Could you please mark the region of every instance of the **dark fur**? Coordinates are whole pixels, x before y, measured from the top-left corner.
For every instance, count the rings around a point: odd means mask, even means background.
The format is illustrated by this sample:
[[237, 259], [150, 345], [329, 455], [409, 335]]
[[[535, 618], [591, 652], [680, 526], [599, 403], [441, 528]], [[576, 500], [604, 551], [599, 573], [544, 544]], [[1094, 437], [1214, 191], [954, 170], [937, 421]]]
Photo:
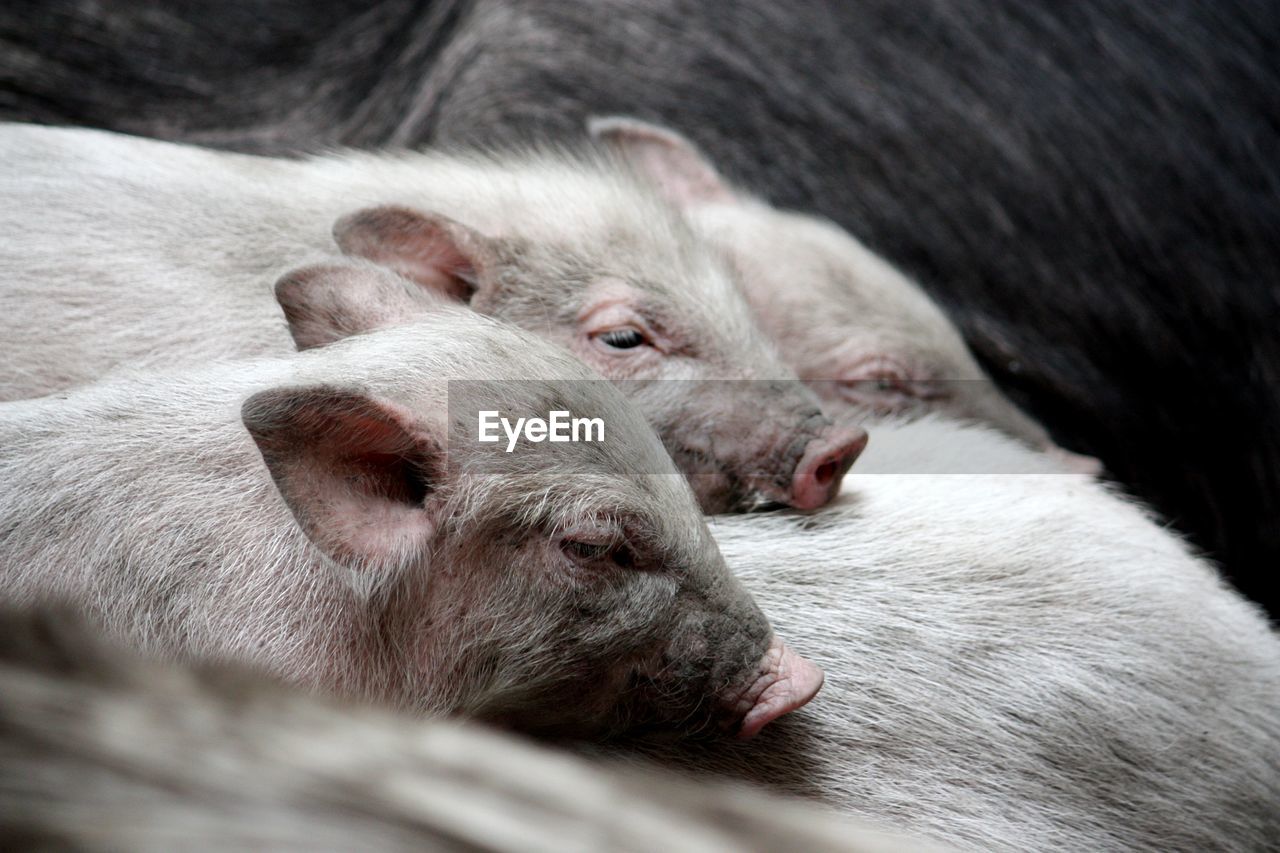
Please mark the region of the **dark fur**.
[[194, 1], [145, 12], [141, 0], [96, 4], [27, 1], [0, 10], [0, 114], [39, 121], [81, 123], [255, 150], [287, 150], [340, 142], [357, 145], [494, 142], [534, 136], [578, 136], [588, 114], [624, 113], [668, 124], [690, 135], [730, 174], [779, 205], [824, 213], [917, 276], [957, 321], [986, 368], [1067, 447], [1100, 457], [1119, 481], [1154, 505], [1221, 563], [1242, 591], [1280, 613], [1270, 576], [1280, 556], [1280, 86], [1280, 6], [1263, 0], [1062, 3], [1052, 0], [899, 3], [892, 0], [751, 0], [726, 8], [696, 0], [509, 0], [381, 3], [376, 9], [330, 0], [297, 15], [283, 0], [235, 0], [213, 13]]

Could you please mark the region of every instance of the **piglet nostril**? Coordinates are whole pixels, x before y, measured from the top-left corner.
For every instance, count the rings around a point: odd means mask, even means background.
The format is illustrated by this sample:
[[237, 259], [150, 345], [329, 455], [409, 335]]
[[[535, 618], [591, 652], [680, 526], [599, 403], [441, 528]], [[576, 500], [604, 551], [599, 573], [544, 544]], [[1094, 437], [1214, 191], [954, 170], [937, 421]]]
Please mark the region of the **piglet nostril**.
[[817, 484], [824, 486], [829, 486], [831, 482], [837, 475], [839, 471], [839, 464], [834, 460], [821, 464], [814, 472], [814, 479]]
[[834, 427], [810, 442], [800, 460], [794, 473], [790, 498], [790, 503], [798, 509], [814, 509], [824, 505], [834, 498], [844, 475], [868, 443], [865, 430], [854, 427]]

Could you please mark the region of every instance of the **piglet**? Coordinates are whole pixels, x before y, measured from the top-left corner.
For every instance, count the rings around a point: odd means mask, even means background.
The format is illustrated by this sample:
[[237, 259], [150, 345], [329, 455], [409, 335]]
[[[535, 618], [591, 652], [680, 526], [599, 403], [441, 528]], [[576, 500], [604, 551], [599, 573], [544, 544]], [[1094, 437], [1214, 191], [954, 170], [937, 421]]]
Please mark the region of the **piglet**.
[[630, 381], [642, 410], [693, 483], [706, 511], [730, 511], [778, 502], [809, 510], [830, 500], [866, 440], [862, 432], [834, 425], [820, 413], [818, 400], [777, 356], [715, 254], [692, 233], [677, 212], [620, 164], [601, 157], [548, 152], [506, 156], [348, 153], [296, 160], [235, 155], [92, 131], [0, 124], [0, 230], [9, 236], [0, 245], [0, 399], [30, 397], [90, 381], [119, 365], [201, 365], [214, 358], [286, 354], [292, 347], [270, 283], [298, 264], [345, 254], [395, 269], [424, 290], [546, 336], [566, 347], [609, 379]]
[[591, 133], [628, 157], [638, 168], [653, 179], [668, 199], [684, 210], [697, 231], [732, 264], [761, 325], [797, 374], [815, 390], [827, 411], [842, 421], [864, 416], [929, 411], [988, 424], [1056, 456], [1065, 467], [1080, 473], [1100, 474], [1102, 467], [1098, 460], [1055, 447], [1046, 431], [1004, 396], [972, 356], [957, 329], [918, 285], [839, 227], [818, 217], [776, 209], [731, 185], [689, 139], [667, 128], [625, 117], [599, 117], [590, 122]]

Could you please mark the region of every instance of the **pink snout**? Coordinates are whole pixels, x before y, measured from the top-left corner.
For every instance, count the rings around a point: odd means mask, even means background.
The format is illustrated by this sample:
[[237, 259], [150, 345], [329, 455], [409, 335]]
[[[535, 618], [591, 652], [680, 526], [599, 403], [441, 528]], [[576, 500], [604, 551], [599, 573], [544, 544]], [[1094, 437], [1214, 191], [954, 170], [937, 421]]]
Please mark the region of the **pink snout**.
[[733, 710], [743, 715], [738, 736], [743, 739], [753, 738], [768, 723], [803, 706], [817, 694], [825, 679], [821, 669], [793, 651], [775, 636], [761, 662], [761, 671], [755, 682], [733, 700]]
[[793, 474], [790, 505], [805, 510], [818, 508], [830, 502], [838, 494], [843, 477], [867, 445], [868, 439], [866, 431], [858, 427], [838, 426], [829, 429], [822, 435], [809, 442]]

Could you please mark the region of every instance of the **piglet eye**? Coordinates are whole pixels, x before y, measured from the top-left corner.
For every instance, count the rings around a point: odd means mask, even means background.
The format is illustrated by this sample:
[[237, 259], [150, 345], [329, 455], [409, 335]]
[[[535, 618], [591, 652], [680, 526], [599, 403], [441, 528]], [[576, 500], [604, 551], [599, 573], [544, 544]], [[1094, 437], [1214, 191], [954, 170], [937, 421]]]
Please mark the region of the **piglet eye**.
[[911, 383], [902, 374], [888, 370], [878, 370], [861, 373], [843, 383], [848, 390], [856, 394], [861, 393], [888, 394], [910, 396], [912, 392]]
[[635, 555], [625, 542], [591, 542], [565, 537], [560, 542], [560, 547], [564, 554], [576, 563], [598, 565], [608, 562], [621, 569], [631, 569], [636, 567]]
[[848, 378], [841, 383], [841, 393], [848, 401], [857, 405], [870, 406], [874, 411], [886, 414], [907, 408], [923, 399], [930, 399], [936, 395], [930, 392], [930, 383], [912, 379], [908, 371], [893, 358], [877, 357], [860, 363], [847, 374]]
[[567, 538], [560, 541], [560, 547], [567, 555], [576, 560], [589, 562], [599, 560], [608, 555], [611, 549], [611, 545], [603, 543], [590, 543]]
[[629, 547], [623, 544], [614, 548], [611, 555], [614, 563], [624, 569], [630, 569], [635, 568], [636, 562], [634, 554]]
[[611, 348], [622, 350], [635, 348], [646, 344], [647, 340], [643, 333], [634, 328], [628, 327], [609, 330], [596, 335], [597, 339]]

